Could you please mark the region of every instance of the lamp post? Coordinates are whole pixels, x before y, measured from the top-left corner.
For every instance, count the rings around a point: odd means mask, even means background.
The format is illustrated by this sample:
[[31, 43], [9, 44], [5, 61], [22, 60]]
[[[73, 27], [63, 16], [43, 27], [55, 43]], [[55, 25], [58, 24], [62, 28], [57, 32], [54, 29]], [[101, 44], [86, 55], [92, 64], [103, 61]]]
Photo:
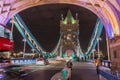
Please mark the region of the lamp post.
[[10, 22], [12, 23], [11, 31], [10, 38], [11, 40], [13, 36], [13, 30], [14, 24], [15, 22], [13, 17]]
[[23, 51], [25, 54], [26, 44], [26, 39], [23, 39], [24, 44]]
[[91, 57], [91, 54], [89, 54], [88, 58], [90, 61]]
[[93, 61], [95, 58], [95, 54], [93, 53], [97, 50], [95, 49], [92, 50], [93, 56]]
[[98, 51], [97, 49], [98, 53], [98, 58], [100, 58], [100, 51], [99, 42], [101, 39], [99, 36], [97, 39], [98, 45], [97, 43], [97, 47]]
[[60, 47], [60, 57], [62, 57], [62, 44]]
[[106, 34], [106, 38], [107, 48], [108, 60], [110, 60], [110, 55], [109, 44], [109, 39], [107, 33]]

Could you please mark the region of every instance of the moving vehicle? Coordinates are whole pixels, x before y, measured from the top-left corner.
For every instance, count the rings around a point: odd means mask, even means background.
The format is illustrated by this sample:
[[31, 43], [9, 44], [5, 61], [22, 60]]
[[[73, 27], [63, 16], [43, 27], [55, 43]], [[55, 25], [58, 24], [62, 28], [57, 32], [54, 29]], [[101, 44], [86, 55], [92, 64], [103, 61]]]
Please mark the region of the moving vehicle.
[[37, 58], [36, 61], [36, 65], [47, 65], [49, 63], [47, 59], [42, 56], [42, 57]]
[[11, 28], [9, 26], [5, 26], [1, 24], [0, 25], [0, 51], [8, 51], [12, 49], [13, 47], [14, 42], [13, 44], [13, 42]]

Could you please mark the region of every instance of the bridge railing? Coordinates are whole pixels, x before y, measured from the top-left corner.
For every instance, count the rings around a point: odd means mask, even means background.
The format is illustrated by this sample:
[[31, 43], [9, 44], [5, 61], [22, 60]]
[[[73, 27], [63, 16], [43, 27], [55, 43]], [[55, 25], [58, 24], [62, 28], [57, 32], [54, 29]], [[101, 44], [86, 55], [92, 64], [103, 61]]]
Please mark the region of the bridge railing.
[[[98, 79], [100, 80], [120, 80], [120, 73], [117, 71], [111, 71], [111, 65], [112, 67], [111, 62], [110, 60], [101, 60], [101, 64], [102, 63], [99, 69], [98, 68], [98, 73], [101, 77], [102, 75], [102, 79]], [[94, 63], [94, 60], [89, 60], [89, 62]], [[104, 78], [105, 79], [103, 79], [103, 78]]]
[[[110, 60], [102, 60], [102, 64], [100, 65], [103, 67], [98, 69], [98, 74], [105, 78], [107, 79], [105, 80], [120, 80], [120, 75], [118, 71], [111, 71], [111, 65], [112, 67], [111, 62]], [[102, 79], [101, 78], [101, 80], [102, 80]]]
[[[101, 64], [102, 62], [101, 66], [108, 68], [111, 68], [111, 61], [109, 60], [101, 60]], [[96, 61], [93, 59], [89, 60], [86, 61], [93, 63]]]
[[[98, 74], [104, 77], [105, 79], [103, 80], [120, 80], [120, 76], [119, 78], [118, 73], [113, 74], [113, 72], [112, 74], [110, 70], [110, 72], [103, 71], [105, 70], [98, 69]], [[102, 80], [104, 79], [99, 79]]]
[[111, 61], [109, 60], [102, 60], [102, 65], [101, 63], [102, 66], [107, 68], [111, 68]]

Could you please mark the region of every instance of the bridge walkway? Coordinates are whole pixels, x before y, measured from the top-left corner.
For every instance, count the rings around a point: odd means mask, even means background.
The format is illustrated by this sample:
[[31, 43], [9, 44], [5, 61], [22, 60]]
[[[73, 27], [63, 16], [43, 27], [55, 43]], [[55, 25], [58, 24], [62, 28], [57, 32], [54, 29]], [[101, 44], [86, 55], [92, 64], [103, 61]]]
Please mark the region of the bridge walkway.
[[83, 62], [76, 62], [74, 63], [73, 64], [72, 76], [72, 80], [99, 80], [98, 77], [95, 65], [93, 63]]

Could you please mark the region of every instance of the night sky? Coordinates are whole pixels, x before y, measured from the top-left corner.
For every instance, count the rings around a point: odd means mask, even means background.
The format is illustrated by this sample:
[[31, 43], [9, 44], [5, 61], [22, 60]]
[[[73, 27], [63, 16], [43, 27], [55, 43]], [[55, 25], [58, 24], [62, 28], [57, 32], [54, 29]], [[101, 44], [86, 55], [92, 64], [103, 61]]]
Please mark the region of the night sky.
[[[79, 25], [79, 38], [82, 50], [85, 51], [86, 51], [88, 44], [92, 34], [94, 28], [96, 23], [97, 16], [92, 12], [87, 9], [84, 8], [79, 6], [64, 4], [48, 4], [50, 5], [45, 5], [37, 6], [24, 10], [19, 13], [23, 20], [26, 24], [34, 36], [41, 45], [45, 50], [51, 52], [55, 47], [56, 46], [60, 36], [60, 26], [61, 14], [63, 14], [64, 18], [66, 15], [68, 10], [71, 10], [72, 15], [75, 17], [75, 14], [78, 13]], [[21, 35], [18, 30], [14, 26], [14, 38], [15, 44], [14, 51], [17, 52], [23, 51], [23, 44], [22, 39], [23, 39]], [[102, 50], [105, 54], [106, 52], [106, 45], [105, 34], [105, 30], [103, 29], [101, 36], [102, 40], [100, 42], [100, 50]], [[27, 45], [26, 50], [26, 52], [31, 52], [31, 48]]]

